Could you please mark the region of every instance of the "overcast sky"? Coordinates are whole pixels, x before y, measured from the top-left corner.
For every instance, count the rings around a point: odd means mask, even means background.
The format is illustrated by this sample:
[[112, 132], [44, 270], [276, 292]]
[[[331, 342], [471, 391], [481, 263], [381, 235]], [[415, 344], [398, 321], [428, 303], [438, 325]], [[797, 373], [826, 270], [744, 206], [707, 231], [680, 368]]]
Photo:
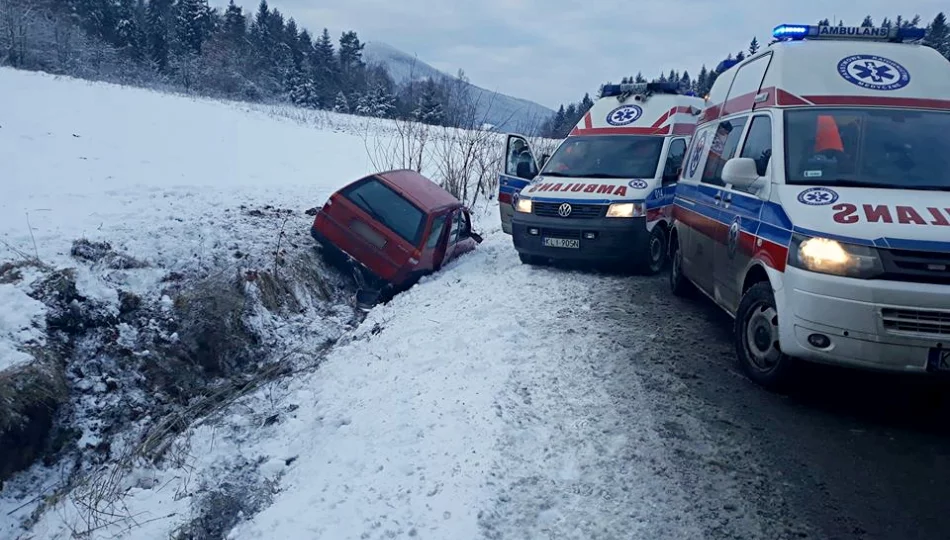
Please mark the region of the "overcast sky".
[[[702, 63], [712, 68], [729, 53], [747, 48], [753, 35], [764, 45], [769, 41], [772, 27], [783, 22], [811, 24], [822, 18], [839, 19], [857, 26], [868, 13], [874, 18], [918, 15], [927, 23], [942, 9], [950, 10], [947, 0], [756, 0], [589, 0], [453, 0], [268, 0], [269, 4], [317, 35], [326, 26], [336, 41], [343, 30], [355, 30], [363, 41], [384, 41], [451, 75], [461, 67], [474, 84], [555, 108], [561, 103], [577, 101], [587, 92], [595, 93], [600, 83], [642, 71], [648, 78], [674, 69], [696, 75]], [[258, 0], [235, 0], [248, 11], [255, 12]], [[228, 0], [211, 0], [214, 6], [226, 5]]]

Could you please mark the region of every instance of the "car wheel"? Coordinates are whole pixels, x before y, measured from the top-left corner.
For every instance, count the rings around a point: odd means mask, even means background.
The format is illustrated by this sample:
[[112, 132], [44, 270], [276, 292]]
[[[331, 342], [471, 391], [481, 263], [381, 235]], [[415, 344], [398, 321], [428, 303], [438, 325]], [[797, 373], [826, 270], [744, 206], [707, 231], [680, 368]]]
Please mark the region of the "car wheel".
[[779, 320], [773, 292], [769, 282], [759, 282], [748, 289], [742, 296], [735, 320], [735, 346], [740, 366], [750, 379], [771, 390], [779, 390], [785, 387], [790, 380], [795, 363], [794, 359], [781, 351], [779, 340]]
[[662, 271], [666, 264], [667, 260], [667, 237], [666, 232], [661, 226], [657, 225], [652, 230], [649, 237], [647, 255], [646, 259], [641, 263], [640, 268], [641, 273], [647, 275], [654, 275]]
[[531, 265], [540, 265], [542, 261], [539, 257], [523, 253], [519, 253], [519, 257], [520, 261], [524, 264]]
[[682, 251], [680, 250], [677, 242], [672, 248], [669, 278], [671, 292], [676, 296], [687, 298], [692, 296], [695, 291], [693, 283], [683, 275], [682, 268], [683, 260]]

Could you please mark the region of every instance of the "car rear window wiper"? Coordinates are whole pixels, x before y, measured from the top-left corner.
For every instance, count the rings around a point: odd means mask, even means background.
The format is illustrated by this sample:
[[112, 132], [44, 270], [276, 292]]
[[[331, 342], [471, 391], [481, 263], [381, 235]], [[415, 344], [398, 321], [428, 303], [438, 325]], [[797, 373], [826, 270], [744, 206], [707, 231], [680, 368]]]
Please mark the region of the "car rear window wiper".
[[363, 202], [367, 211], [376, 219], [384, 223], [385, 223], [385, 220], [381, 214], [373, 208], [373, 207], [361, 194], [357, 193], [353, 195], [359, 198], [359, 200]]

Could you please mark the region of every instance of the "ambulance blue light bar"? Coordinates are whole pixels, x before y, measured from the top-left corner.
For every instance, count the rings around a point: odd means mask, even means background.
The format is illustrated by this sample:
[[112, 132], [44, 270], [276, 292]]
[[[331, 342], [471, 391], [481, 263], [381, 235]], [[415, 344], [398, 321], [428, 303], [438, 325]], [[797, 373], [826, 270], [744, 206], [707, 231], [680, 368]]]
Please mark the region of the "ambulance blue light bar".
[[627, 83], [603, 85], [601, 93], [602, 97], [620, 96], [625, 95], [662, 93], [667, 94], [680, 94], [680, 87], [679, 83], [665, 83], [653, 82], [651, 83]]
[[797, 25], [783, 24], [773, 28], [773, 37], [778, 40], [826, 39], [847, 40], [869, 40], [898, 42], [922, 40], [925, 36], [925, 29], [919, 28], [897, 28], [849, 26], [814, 25]]

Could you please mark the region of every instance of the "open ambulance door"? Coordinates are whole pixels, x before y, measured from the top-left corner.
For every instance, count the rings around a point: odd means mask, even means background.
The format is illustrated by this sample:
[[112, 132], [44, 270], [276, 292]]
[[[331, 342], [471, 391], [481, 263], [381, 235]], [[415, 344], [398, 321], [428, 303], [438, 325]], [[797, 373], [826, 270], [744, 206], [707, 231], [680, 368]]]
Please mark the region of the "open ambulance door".
[[498, 199], [502, 228], [505, 233], [511, 234], [511, 219], [514, 212], [514, 203], [520, 191], [536, 177], [539, 171], [538, 163], [533, 154], [526, 137], [515, 134], [508, 134], [506, 142], [505, 163], [499, 179], [499, 188]]

